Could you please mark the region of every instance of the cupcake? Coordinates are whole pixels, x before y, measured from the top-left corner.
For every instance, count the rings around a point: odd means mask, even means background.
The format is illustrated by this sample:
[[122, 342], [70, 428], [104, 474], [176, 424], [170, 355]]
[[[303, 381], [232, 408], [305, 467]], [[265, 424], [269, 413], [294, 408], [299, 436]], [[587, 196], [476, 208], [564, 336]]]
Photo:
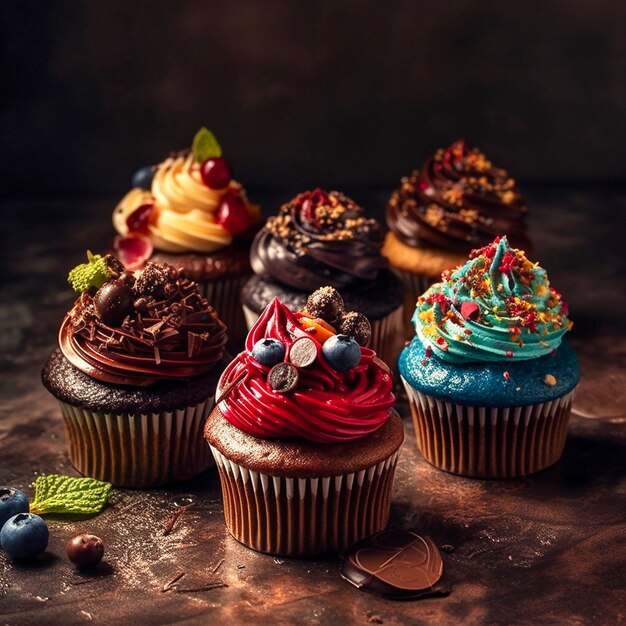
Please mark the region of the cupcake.
[[133, 276], [115, 257], [88, 254], [88, 262], [70, 271], [70, 283], [80, 295], [63, 320], [59, 334], [59, 347], [51, 355], [42, 371], [42, 383], [61, 405], [70, 460], [81, 474], [126, 487], [149, 487], [190, 478], [211, 466], [211, 457], [203, 440], [202, 431], [206, 417], [212, 408], [217, 381], [223, 369], [224, 346], [227, 340], [226, 327], [192, 281], [172, 266], [150, 262]]
[[567, 307], [560, 294], [550, 286], [545, 270], [528, 260], [522, 250], [510, 248], [506, 237], [500, 237], [487, 246], [472, 252], [468, 261], [453, 271], [444, 272], [441, 280], [419, 297], [413, 320], [417, 334], [400, 355], [399, 369], [409, 400], [419, 448], [427, 461], [439, 468], [453, 473], [471, 477], [504, 478], [527, 475], [542, 470], [557, 462], [563, 451], [573, 395], [579, 380], [579, 366], [573, 349], [562, 338], [571, 327]]
[[222, 155], [221, 147], [211, 132], [204, 128], [195, 135], [192, 149], [173, 154], [157, 165], [141, 168], [133, 177], [132, 188], [122, 199], [113, 212], [113, 224], [119, 234], [115, 242], [116, 251], [128, 269], [138, 269], [146, 259], [184, 269], [188, 278], [198, 283], [201, 292], [218, 310], [229, 330], [229, 338], [242, 344], [246, 333], [245, 321], [240, 310], [239, 295], [242, 286], [250, 274], [249, 253], [250, 242], [260, 218], [259, 207], [250, 203], [242, 186], [233, 179], [230, 165]]
[[529, 251], [530, 247], [525, 224], [527, 209], [525, 201], [515, 183], [505, 170], [495, 167], [477, 148], [468, 149], [464, 141], [457, 141], [448, 148], [439, 150], [408, 177], [403, 178], [400, 187], [393, 192], [386, 208], [386, 220], [390, 230], [386, 237], [383, 253], [405, 285], [405, 328], [412, 334], [410, 319], [418, 296], [437, 280], [443, 271], [464, 263], [471, 250], [487, 245], [499, 234], [506, 234], [513, 245]]
[[205, 434], [218, 466], [222, 486], [226, 527], [237, 540], [260, 552], [289, 556], [309, 556], [336, 552], [385, 527], [389, 516], [391, 490], [398, 453], [404, 437], [402, 422], [392, 408], [394, 401], [391, 372], [372, 350], [359, 345], [354, 337], [330, 332], [323, 335], [301, 323], [301, 317], [275, 298], [256, 322], [246, 338], [246, 347], [225, 370], [218, 385], [218, 402], [207, 420]]
[[276, 297], [293, 311], [305, 307], [307, 294], [325, 285], [331, 286], [340, 291], [348, 308], [360, 312], [370, 320], [372, 329], [372, 347], [385, 362], [395, 363], [401, 344], [403, 289], [401, 282], [388, 268], [387, 260], [380, 255], [383, 238], [382, 230], [376, 220], [365, 217], [363, 209], [352, 200], [339, 192], [317, 189], [299, 194], [281, 207], [277, 216], [270, 217], [253, 241], [250, 254], [254, 274], [246, 283], [242, 291], [242, 305], [250, 329], [267, 305]]

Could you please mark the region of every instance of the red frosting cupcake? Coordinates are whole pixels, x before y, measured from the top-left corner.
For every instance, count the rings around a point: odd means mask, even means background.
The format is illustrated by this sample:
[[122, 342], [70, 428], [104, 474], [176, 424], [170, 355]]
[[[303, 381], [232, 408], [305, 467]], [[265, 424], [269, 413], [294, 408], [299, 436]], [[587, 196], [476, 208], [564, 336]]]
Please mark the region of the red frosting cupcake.
[[370, 349], [356, 345], [355, 337], [339, 334], [321, 320], [312, 325], [306, 314], [294, 313], [274, 298], [248, 334], [246, 348], [225, 370], [218, 385], [217, 395], [223, 397], [209, 417], [204, 431], [220, 470], [227, 528], [240, 542], [262, 552], [293, 556], [307, 556], [341, 550], [355, 541], [385, 527], [389, 514], [390, 494], [398, 451], [404, 437], [401, 421], [393, 409], [392, 378], [386, 365]]

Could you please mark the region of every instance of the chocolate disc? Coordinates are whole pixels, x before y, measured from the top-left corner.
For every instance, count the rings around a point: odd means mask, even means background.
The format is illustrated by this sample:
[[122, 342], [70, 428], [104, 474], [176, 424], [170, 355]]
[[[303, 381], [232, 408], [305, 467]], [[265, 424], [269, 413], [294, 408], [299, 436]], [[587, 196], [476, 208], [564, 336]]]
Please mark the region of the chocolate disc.
[[272, 367], [268, 375], [268, 382], [273, 390], [279, 393], [287, 393], [292, 390], [297, 386], [299, 377], [298, 375], [298, 371], [294, 365], [284, 362], [282, 362]]
[[315, 342], [311, 338], [303, 337], [293, 343], [289, 351], [289, 361], [295, 366], [299, 368], [303, 368], [312, 364], [316, 359], [318, 354]]
[[413, 530], [387, 530], [375, 534], [354, 544], [343, 556], [344, 560], [341, 571], [341, 576], [357, 587], [365, 591], [377, 592], [389, 598], [407, 599], [446, 593], [446, 589], [434, 589], [443, 572], [443, 562], [439, 550], [430, 538], [421, 536]]

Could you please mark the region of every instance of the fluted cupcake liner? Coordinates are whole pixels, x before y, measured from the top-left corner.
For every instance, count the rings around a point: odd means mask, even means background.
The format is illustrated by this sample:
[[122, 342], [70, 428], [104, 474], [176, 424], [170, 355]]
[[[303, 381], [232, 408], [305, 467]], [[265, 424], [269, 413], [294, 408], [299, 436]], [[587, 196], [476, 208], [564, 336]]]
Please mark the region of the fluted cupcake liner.
[[[404, 337], [402, 333], [403, 317], [403, 307], [400, 306], [385, 317], [378, 320], [370, 320], [371, 330], [371, 338], [369, 347], [373, 349], [382, 360], [393, 370], [395, 370], [396, 362], [404, 341]], [[254, 324], [258, 319], [259, 315], [255, 313], [248, 307], [244, 305], [242, 306], [248, 329], [251, 329]]]
[[403, 379], [415, 427], [418, 448], [429, 463], [443, 470], [463, 476], [487, 478], [507, 478], [528, 475], [549, 467], [558, 461], [564, 449], [570, 412], [575, 389], [563, 396], [547, 402], [528, 406], [507, 408], [466, 406], [440, 400], [417, 391]]
[[264, 553], [286, 556], [311, 556], [341, 551], [360, 539], [385, 528], [389, 518], [391, 491], [399, 451], [375, 465], [351, 474], [314, 478], [296, 478], [273, 476], [248, 469], [231, 461], [214, 447], [210, 446], [218, 468], [222, 486], [225, 522], [230, 533], [244, 545]]
[[202, 282], [198, 284], [200, 293], [218, 313], [221, 320], [226, 323], [229, 341], [240, 344], [244, 342], [247, 332], [246, 320], [242, 313], [240, 292], [249, 277], [248, 274], [240, 277], [230, 278], [220, 278], [214, 281]]
[[415, 308], [418, 297], [424, 293], [434, 283], [439, 279], [427, 276], [415, 274], [407, 271], [394, 268], [394, 272], [400, 279], [403, 285], [404, 295], [403, 328], [407, 339], [411, 338], [415, 335], [415, 330], [411, 321]]
[[71, 463], [81, 474], [111, 483], [116, 486], [136, 488], [146, 488], [188, 479], [202, 472], [212, 464], [212, 459], [203, 437], [203, 426], [215, 400], [212, 396], [197, 405], [177, 410], [143, 414], [119, 414], [90, 411], [60, 401], [65, 427], [65, 434]]

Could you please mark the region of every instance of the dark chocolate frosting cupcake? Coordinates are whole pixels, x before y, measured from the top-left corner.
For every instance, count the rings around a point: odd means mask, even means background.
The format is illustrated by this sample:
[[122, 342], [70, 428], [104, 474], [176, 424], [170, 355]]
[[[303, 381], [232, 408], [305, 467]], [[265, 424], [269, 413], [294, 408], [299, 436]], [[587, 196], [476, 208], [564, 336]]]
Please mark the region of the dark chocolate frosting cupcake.
[[208, 467], [211, 460], [201, 436], [204, 420], [212, 407], [217, 380], [223, 369], [224, 347], [227, 341], [226, 327], [213, 308], [183, 271], [167, 265], [148, 262], [141, 271], [131, 273], [114, 257], [88, 254], [88, 261], [71, 271], [69, 280], [80, 295], [63, 320], [59, 334], [59, 345], [41, 371], [43, 384], [61, 404], [70, 459], [80, 473], [121, 486], [144, 487], [173, 482], [192, 477]]
[[463, 140], [453, 143], [448, 149], [440, 149], [408, 177], [403, 178], [401, 186], [393, 193], [387, 205], [386, 218], [389, 228], [401, 242], [413, 247], [434, 247], [466, 255], [473, 249], [485, 246], [500, 234], [506, 234], [512, 245], [528, 250], [529, 246], [525, 223], [527, 211], [526, 203], [515, 182], [504, 169], [494, 166], [477, 147], [470, 150]]
[[294, 310], [303, 309], [309, 293], [323, 286], [331, 286], [339, 290], [347, 307], [368, 317], [373, 323], [372, 346], [386, 362], [394, 363], [399, 349], [395, 337], [402, 322], [403, 285], [390, 269], [386, 258], [381, 255], [384, 236], [379, 222], [366, 216], [362, 207], [341, 192], [316, 189], [300, 194], [280, 207], [278, 215], [269, 218], [264, 228], [257, 233], [251, 248], [251, 264], [255, 273], [245, 284], [241, 293], [245, 317], [249, 328], [270, 302], [276, 297]]
[[255, 237], [251, 250], [251, 264], [255, 273], [267, 279], [275, 280], [299, 290], [310, 291], [317, 289], [322, 284], [329, 284], [336, 288], [343, 288], [359, 280], [370, 281], [376, 279], [380, 270], [388, 265], [380, 253], [383, 242], [383, 234], [377, 220], [365, 218], [363, 209], [352, 200], [340, 192], [315, 189], [298, 195], [280, 208], [278, 215], [269, 218], [266, 225]]

